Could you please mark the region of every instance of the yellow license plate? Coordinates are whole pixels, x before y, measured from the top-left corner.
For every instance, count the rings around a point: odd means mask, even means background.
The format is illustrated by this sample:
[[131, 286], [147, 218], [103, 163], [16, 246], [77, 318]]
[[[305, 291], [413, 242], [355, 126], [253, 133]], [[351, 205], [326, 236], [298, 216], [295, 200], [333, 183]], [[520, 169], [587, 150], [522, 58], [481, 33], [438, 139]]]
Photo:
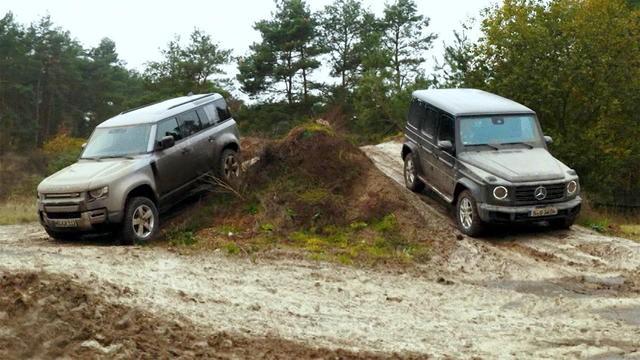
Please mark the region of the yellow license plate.
[[531, 211], [530, 216], [533, 217], [550, 216], [557, 215], [558, 211], [557, 208], [553, 207], [545, 207], [541, 208], [535, 208]]

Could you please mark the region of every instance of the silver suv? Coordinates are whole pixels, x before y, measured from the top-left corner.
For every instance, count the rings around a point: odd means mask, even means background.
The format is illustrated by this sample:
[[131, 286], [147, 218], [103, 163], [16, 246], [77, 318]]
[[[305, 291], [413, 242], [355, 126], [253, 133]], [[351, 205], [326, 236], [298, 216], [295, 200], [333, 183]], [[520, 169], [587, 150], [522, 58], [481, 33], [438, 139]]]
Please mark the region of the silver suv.
[[118, 231], [126, 244], [151, 240], [158, 233], [160, 220], [159, 213], [190, 193], [201, 178], [213, 170], [217, 179], [234, 182], [240, 174], [239, 145], [239, 136], [236, 123], [229, 112], [225, 101], [221, 95], [212, 93], [175, 98], [124, 112], [98, 125], [91, 136], [78, 161], [43, 180], [38, 187], [38, 209], [40, 221], [51, 238], [69, 239], [88, 232]]

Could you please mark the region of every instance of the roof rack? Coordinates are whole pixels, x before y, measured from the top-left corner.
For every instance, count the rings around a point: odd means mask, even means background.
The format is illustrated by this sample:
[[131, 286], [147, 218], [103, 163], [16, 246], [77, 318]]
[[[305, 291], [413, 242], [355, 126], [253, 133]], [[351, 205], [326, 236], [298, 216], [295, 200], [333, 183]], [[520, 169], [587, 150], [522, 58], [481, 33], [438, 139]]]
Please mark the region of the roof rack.
[[197, 98], [186, 101], [182, 103], [177, 104], [170, 107], [167, 109], [172, 109], [183, 105], [189, 103], [194, 102], [201, 99], [212, 96], [216, 95], [216, 93], [210, 93], [212, 94], [207, 94]]

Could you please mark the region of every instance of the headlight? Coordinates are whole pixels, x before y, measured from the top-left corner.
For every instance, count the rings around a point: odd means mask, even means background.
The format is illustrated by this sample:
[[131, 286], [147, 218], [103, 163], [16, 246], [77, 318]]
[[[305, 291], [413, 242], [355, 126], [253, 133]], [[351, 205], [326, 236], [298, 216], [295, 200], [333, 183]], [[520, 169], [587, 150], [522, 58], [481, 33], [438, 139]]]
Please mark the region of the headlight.
[[578, 185], [577, 181], [573, 180], [567, 184], [567, 193], [570, 195], [572, 195], [576, 193], [578, 189]]
[[88, 193], [89, 197], [89, 201], [94, 200], [105, 198], [108, 196], [109, 190], [108, 186], [104, 186], [104, 187], [89, 191]]
[[498, 186], [493, 189], [493, 196], [498, 200], [503, 200], [507, 198], [508, 194], [508, 190], [506, 187], [502, 186]]

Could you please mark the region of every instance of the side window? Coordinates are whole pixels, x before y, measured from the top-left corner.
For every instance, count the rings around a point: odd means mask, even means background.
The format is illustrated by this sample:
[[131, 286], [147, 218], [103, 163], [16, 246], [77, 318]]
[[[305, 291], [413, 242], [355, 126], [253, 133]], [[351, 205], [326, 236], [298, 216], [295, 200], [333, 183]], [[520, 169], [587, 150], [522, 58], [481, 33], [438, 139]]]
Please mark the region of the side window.
[[203, 108], [207, 115], [211, 125], [215, 125], [216, 124], [220, 121], [216, 109], [215, 105], [212, 103], [205, 105]]
[[196, 111], [201, 123], [203, 128], [207, 128], [213, 125], [215, 123], [211, 121], [208, 115], [206, 113], [203, 108], [200, 108], [196, 110]]
[[160, 141], [163, 137], [168, 136], [173, 136], [175, 141], [182, 139], [181, 131], [178, 124], [176, 118], [170, 118], [159, 122], [157, 126], [156, 141]]
[[182, 114], [178, 115], [178, 121], [184, 137], [187, 137], [201, 130], [202, 128], [196, 112], [192, 110]]
[[218, 116], [221, 122], [231, 118], [231, 115], [227, 105], [224, 99], [220, 98], [222, 99], [219, 99], [214, 102]]
[[446, 115], [442, 114], [439, 118], [438, 141], [443, 141], [447, 140], [454, 144], [455, 144], [454, 127], [454, 120], [450, 117]]
[[423, 134], [430, 138], [433, 138], [435, 130], [436, 115], [437, 115], [436, 111], [430, 107], [426, 106], [428, 107], [424, 107], [424, 119], [421, 126], [421, 130]]
[[412, 126], [416, 128], [419, 128], [420, 124], [420, 111], [421, 113], [420, 107], [422, 107], [419, 101], [414, 99], [411, 104], [408, 116], [408, 123]]

